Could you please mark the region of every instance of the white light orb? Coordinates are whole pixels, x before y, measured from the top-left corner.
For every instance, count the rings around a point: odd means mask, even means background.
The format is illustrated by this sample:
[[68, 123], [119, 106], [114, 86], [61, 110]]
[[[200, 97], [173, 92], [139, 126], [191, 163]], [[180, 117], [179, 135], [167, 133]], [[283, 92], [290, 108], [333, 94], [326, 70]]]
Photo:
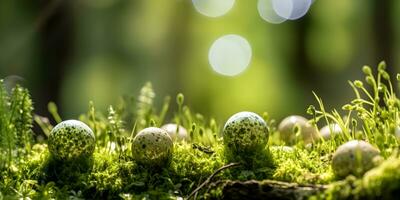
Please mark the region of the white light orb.
[[210, 65], [214, 71], [222, 75], [229, 76], [235, 76], [245, 71], [248, 67], [250, 63], [252, 55], [252, 50], [250, 45], [248, 41], [244, 38], [238, 35], [231, 34], [229, 35], [225, 35], [217, 39], [212, 45], [209, 51], [209, 55], [208, 56]]
[[300, 18], [304, 16], [308, 11], [313, 2], [312, 0], [272, 0], [273, 9], [274, 9], [277, 14], [281, 17], [286, 19], [295, 20]]
[[287, 19], [280, 16], [276, 13], [273, 7], [273, 3], [271, 2], [274, 0], [258, 0], [257, 8], [260, 16], [262, 19], [270, 23], [277, 24], [279, 24], [287, 20]]
[[235, 1], [236, 0], [192, 0], [194, 7], [197, 11], [203, 15], [210, 17], [218, 17], [224, 15], [231, 10], [234, 5]]
[[289, 19], [293, 11], [294, 7], [294, 5], [293, 0], [271, 0], [272, 2], [272, 7], [276, 14], [281, 17], [285, 19]]

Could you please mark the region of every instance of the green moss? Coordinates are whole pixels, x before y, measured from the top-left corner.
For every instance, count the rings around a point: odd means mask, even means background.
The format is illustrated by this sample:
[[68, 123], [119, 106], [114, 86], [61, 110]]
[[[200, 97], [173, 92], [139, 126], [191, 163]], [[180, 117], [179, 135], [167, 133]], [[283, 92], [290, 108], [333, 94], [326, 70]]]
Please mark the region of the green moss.
[[398, 197], [400, 194], [400, 157], [391, 157], [385, 161], [378, 167], [369, 171], [365, 175], [362, 180], [362, 185], [365, 196], [381, 198], [386, 199], [393, 197]]
[[[342, 111], [327, 111], [321, 99], [317, 96], [318, 107], [312, 105], [308, 110], [312, 126], [324, 126], [328, 124], [338, 124], [342, 130], [342, 134], [333, 134], [330, 140], [319, 139], [310, 145], [300, 141], [291, 147], [283, 148], [274, 120], [263, 114], [270, 131], [268, 143], [250, 154], [228, 153], [222, 138], [222, 124], [213, 119], [195, 112], [185, 105], [183, 95], [179, 94], [177, 100], [177, 111], [172, 113], [173, 118], [167, 119], [170, 98], [165, 98], [164, 104], [159, 112], [153, 105], [155, 94], [150, 84], [146, 84], [136, 102], [129, 98], [122, 98], [118, 105], [109, 107], [108, 113], [100, 113], [94, 108], [93, 103], [89, 103], [89, 111], [78, 118], [89, 125], [96, 137], [96, 146], [91, 157], [70, 162], [52, 159], [45, 140], [32, 142], [31, 137], [32, 107], [28, 92], [24, 88], [15, 89], [14, 95], [7, 93], [4, 88], [0, 90], [0, 177], [0, 199], [15, 199], [22, 198], [43, 199], [89, 198], [102, 199], [173, 199], [177, 197], [186, 197], [218, 169], [232, 161], [243, 161], [241, 166], [225, 169], [215, 176], [211, 185], [218, 184], [218, 180], [263, 180], [268, 179], [303, 184], [323, 184], [328, 186], [328, 190], [309, 198], [314, 199], [342, 199], [391, 198], [399, 196], [400, 186], [400, 157], [395, 153], [400, 145], [394, 133], [399, 124], [399, 114], [400, 102], [394, 91], [388, 74], [381, 63], [375, 75], [369, 67], [363, 67], [367, 82], [355, 81], [350, 83], [356, 98], [344, 106]], [[188, 130], [191, 140], [175, 142], [173, 146], [173, 156], [169, 165], [163, 166], [157, 170], [137, 164], [132, 155], [132, 140], [139, 131], [151, 125], [158, 127], [165, 123], [174, 123], [182, 126]], [[387, 160], [361, 177], [349, 176], [343, 179], [335, 176], [331, 168], [332, 156], [338, 146], [352, 139], [365, 140], [379, 148], [383, 157]], [[207, 191], [208, 185], [198, 192], [198, 198], [223, 197], [222, 191], [220, 187]], [[39, 132], [34, 134], [46, 137], [52, 127], [43, 117], [34, 118], [43, 127], [43, 133]], [[61, 120], [54, 105], [50, 105], [51, 112], [57, 121]], [[15, 111], [21, 108], [22, 112]]]
[[352, 176], [347, 177], [345, 180], [335, 182], [329, 185], [329, 189], [323, 193], [316, 196], [311, 197], [311, 199], [393, 199], [397, 198], [400, 193], [400, 157], [394, 156], [386, 160], [379, 166], [367, 172], [362, 178], [358, 179], [356, 177]]
[[316, 183], [320, 184], [332, 182], [333, 178], [333, 173], [331, 168], [329, 155], [321, 156], [318, 152], [310, 150], [298, 148], [294, 148], [294, 151], [287, 151], [280, 149], [272, 149], [273, 160], [275, 161], [277, 167], [274, 172], [273, 179], [287, 182], [306, 183]]

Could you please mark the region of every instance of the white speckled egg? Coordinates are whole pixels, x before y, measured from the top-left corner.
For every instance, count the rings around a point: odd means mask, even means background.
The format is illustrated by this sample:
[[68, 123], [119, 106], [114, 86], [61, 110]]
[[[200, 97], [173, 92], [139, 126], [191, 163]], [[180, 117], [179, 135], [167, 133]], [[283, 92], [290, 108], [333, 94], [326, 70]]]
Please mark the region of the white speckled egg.
[[294, 148], [290, 146], [273, 146], [272, 145], [271, 150], [281, 152], [294, 152]]
[[400, 126], [398, 126], [394, 129], [394, 133], [398, 141], [399, 140], [400, 142]]
[[348, 175], [352, 174], [356, 176], [361, 176], [367, 171], [375, 166], [374, 158], [380, 157], [380, 151], [367, 142], [359, 140], [352, 140], [340, 146], [333, 155], [332, 162], [332, 168], [335, 174], [339, 177], [344, 177]]
[[95, 147], [95, 137], [93, 132], [87, 125], [80, 121], [76, 120], [68, 120], [60, 123], [53, 128], [49, 136], [48, 141], [48, 145], [51, 155], [55, 158], [59, 160], [67, 160], [79, 158], [84, 157], [89, 157], [93, 154]]
[[[284, 141], [285, 141], [287, 145], [294, 145], [299, 139], [304, 141], [305, 145], [312, 142], [318, 138], [318, 132], [316, 128], [309, 123], [307, 119], [301, 116], [294, 115], [292, 116], [286, 117], [286, 118], [282, 120], [278, 127], [278, 130], [280, 134], [280, 138]], [[301, 137], [296, 137], [296, 132], [299, 131]], [[298, 128], [299, 130], [295, 129]]]
[[230, 117], [226, 123], [223, 129], [223, 139], [225, 147], [234, 154], [251, 153], [265, 147], [267, 144], [269, 136], [269, 130], [267, 125], [265, 121], [258, 115], [254, 113], [250, 112], [239, 112]]
[[338, 124], [334, 123], [336, 124], [332, 124], [324, 126], [320, 131], [320, 133], [321, 137], [325, 140], [330, 140], [332, 135], [336, 135], [342, 133], [342, 129], [341, 128]]
[[132, 145], [132, 150], [133, 156], [137, 163], [154, 167], [163, 167], [169, 164], [172, 157], [173, 147], [173, 142], [171, 138], [165, 130], [160, 128], [153, 127], [149, 127], [142, 130], [134, 137]]
[[166, 124], [161, 127], [162, 129], [166, 130], [169, 135], [173, 141], [190, 141], [190, 137], [187, 130], [182, 126], [179, 125], [179, 130], [177, 124], [169, 123], [171, 124]]

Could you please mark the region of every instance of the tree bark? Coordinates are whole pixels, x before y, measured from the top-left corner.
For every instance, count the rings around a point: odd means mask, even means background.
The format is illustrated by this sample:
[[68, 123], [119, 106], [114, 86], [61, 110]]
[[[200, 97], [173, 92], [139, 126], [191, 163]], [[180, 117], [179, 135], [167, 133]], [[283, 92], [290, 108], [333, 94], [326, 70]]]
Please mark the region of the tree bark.
[[40, 85], [38, 86], [40, 89], [36, 98], [36, 112], [42, 114], [47, 112], [47, 102], [52, 101], [59, 103], [59, 93], [62, 82], [64, 78], [64, 73], [70, 61], [72, 54], [74, 20], [72, 14], [72, 3], [68, 1], [57, 0], [53, 1], [49, 0], [42, 0], [40, 5], [41, 9], [40, 15], [35, 25], [36, 30], [40, 36], [40, 45], [41, 59], [37, 71], [41, 74], [37, 74], [40, 78]]
[[383, 60], [387, 63], [387, 70], [391, 75], [395, 75], [394, 62], [394, 58], [393, 49], [394, 51], [393, 43], [394, 39], [393, 34], [394, 30], [392, 28], [394, 24], [392, 20], [392, 14], [391, 9], [393, 6], [393, 0], [386, 0], [384, 1], [375, 1], [373, 7], [373, 21], [375, 48], [376, 46], [375, 53], [377, 58], [379, 62]]

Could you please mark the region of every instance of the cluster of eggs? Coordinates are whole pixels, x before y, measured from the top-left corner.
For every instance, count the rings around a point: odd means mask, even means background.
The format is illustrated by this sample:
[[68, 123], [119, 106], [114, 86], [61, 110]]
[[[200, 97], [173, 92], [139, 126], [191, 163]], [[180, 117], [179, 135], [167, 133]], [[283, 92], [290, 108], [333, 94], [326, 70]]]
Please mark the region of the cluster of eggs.
[[[142, 130], [133, 138], [132, 147], [132, 154], [137, 163], [144, 165], [157, 166], [161, 167], [166, 165], [170, 162], [173, 152], [173, 142], [190, 141], [190, 136], [185, 128], [176, 124], [166, 124], [160, 128], [152, 127], [146, 128]], [[244, 157], [248, 157], [261, 151], [267, 146], [269, 135], [269, 127], [262, 117], [252, 112], [239, 112], [230, 117], [225, 124], [223, 130], [223, 140], [226, 151], [236, 155], [244, 155]], [[95, 137], [93, 132], [85, 123], [75, 120], [68, 120], [60, 123], [53, 128], [49, 136], [48, 143], [49, 151], [54, 158], [60, 160], [73, 160], [73, 159], [89, 157], [93, 154], [95, 147]], [[370, 169], [375, 166], [375, 160], [381, 159], [379, 150], [368, 143], [364, 141], [352, 140], [340, 146], [333, 155], [332, 160], [332, 168], [335, 174], [339, 177], [344, 177], [350, 174], [358, 176], [363, 174]], [[321, 137], [326, 140], [330, 139], [333, 134], [338, 134], [342, 132], [340, 126], [336, 124], [324, 127], [320, 131], [309, 123], [308, 120], [300, 116], [291, 116], [284, 119], [279, 125], [278, 130], [281, 139], [289, 145], [293, 145], [300, 140], [306, 144], [312, 142]]]
[[[359, 140], [351, 140], [339, 146], [332, 156], [332, 169], [336, 176], [341, 177], [345, 177], [350, 174], [357, 176], [363, 175], [367, 171], [374, 167], [379, 160], [381, 159], [379, 150], [367, 142]], [[333, 136], [341, 134], [343, 132], [340, 126], [336, 123], [327, 125], [319, 130], [315, 127], [311, 125], [307, 119], [300, 116], [294, 115], [286, 118], [279, 124], [278, 131], [281, 139], [288, 145], [293, 145], [302, 140], [305, 144], [309, 144], [322, 138], [325, 140], [330, 140]]]
[[[134, 159], [139, 163], [144, 165], [159, 166], [164, 166], [168, 164], [172, 157], [173, 141], [189, 141], [190, 138], [185, 128], [176, 124], [166, 124], [161, 128], [151, 127], [141, 130], [134, 138], [132, 144], [132, 151]], [[81, 158], [88, 158], [93, 154], [95, 147], [95, 136], [92, 130], [87, 125], [80, 121], [76, 120], [68, 120], [60, 123], [53, 128], [49, 136], [48, 143], [49, 151], [54, 158], [61, 161], [66, 161]]]

